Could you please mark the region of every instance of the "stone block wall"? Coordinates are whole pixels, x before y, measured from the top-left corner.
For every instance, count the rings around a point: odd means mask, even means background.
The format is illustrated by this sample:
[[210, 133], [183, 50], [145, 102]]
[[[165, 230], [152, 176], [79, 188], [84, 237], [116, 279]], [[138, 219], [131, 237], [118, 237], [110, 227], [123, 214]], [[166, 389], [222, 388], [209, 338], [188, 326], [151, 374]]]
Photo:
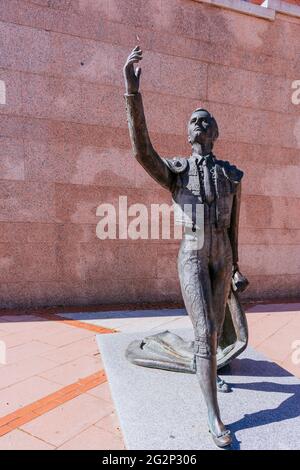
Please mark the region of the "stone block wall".
[[124, 105], [122, 67], [127, 54], [137, 42], [144, 50], [141, 85], [149, 130], [154, 146], [162, 156], [189, 155], [186, 133], [186, 124], [192, 110], [200, 105], [209, 109], [219, 122], [220, 136], [215, 152], [219, 158], [230, 160], [245, 171], [240, 227], [240, 266], [251, 282], [247, 296], [256, 299], [299, 297], [300, 273], [300, 127], [299, 106], [292, 103], [292, 82], [300, 79], [300, 18], [277, 13], [274, 21], [192, 0], [0, 0], [0, 87], [0, 307], [75, 304], [173, 302], [181, 299], [176, 267], [177, 242], [165, 240], [100, 240], [96, 237], [97, 207], [104, 202], [117, 203], [120, 194], [128, 196], [128, 203], [170, 203], [170, 194], [151, 180], [132, 158]]

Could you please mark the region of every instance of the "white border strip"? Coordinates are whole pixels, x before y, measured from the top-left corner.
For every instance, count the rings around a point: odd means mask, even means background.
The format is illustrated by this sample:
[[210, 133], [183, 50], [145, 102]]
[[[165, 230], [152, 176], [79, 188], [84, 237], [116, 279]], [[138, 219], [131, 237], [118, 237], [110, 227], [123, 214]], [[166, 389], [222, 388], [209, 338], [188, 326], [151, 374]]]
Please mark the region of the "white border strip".
[[289, 15], [300, 18], [300, 6], [298, 6], [294, 4], [290, 4], [281, 0], [265, 0], [262, 4], [261, 6], [267, 8], [273, 9], [281, 13]]
[[286, 14], [295, 17], [300, 18], [300, 6], [288, 3], [282, 0], [266, 0], [260, 5], [249, 3], [248, 1], [238, 0], [192, 0], [200, 3], [204, 3], [227, 9], [273, 21], [275, 20], [276, 12]]
[[4, 81], [0, 79], [0, 105], [5, 105], [6, 103], [6, 88], [5, 83]]
[[270, 7], [264, 5], [264, 8], [260, 5], [250, 3], [246, 1], [238, 0], [192, 0], [200, 3], [204, 3], [223, 8], [254, 16], [262, 18], [273, 21], [275, 20], [275, 10], [273, 7], [269, 8]]

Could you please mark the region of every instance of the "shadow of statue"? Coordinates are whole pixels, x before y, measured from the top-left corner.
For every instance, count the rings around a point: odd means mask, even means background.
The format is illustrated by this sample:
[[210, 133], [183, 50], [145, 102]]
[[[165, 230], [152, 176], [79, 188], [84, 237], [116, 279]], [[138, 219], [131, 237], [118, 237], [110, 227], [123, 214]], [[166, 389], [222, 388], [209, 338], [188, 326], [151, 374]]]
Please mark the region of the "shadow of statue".
[[258, 360], [247, 358], [235, 359], [232, 363], [222, 370], [229, 380], [232, 390], [239, 389], [250, 390], [260, 392], [285, 394], [289, 396], [285, 399], [276, 408], [269, 408], [257, 411], [250, 414], [246, 414], [240, 419], [228, 425], [233, 439], [232, 441], [231, 450], [239, 450], [241, 442], [237, 438], [235, 434], [238, 431], [251, 428], [256, 428], [273, 423], [289, 420], [300, 416], [300, 384], [284, 384], [276, 382], [261, 381], [259, 382], [235, 383], [229, 379], [229, 375], [233, 381], [235, 376], [262, 377], [273, 377], [274, 379], [282, 377], [293, 377], [293, 375], [278, 365], [267, 360]]
[[270, 393], [283, 393], [291, 396], [281, 402], [277, 408], [270, 408], [262, 410], [249, 414], [245, 414], [243, 418], [230, 424], [229, 427], [232, 433], [234, 433], [242, 429], [254, 428], [272, 423], [284, 421], [294, 418], [300, 417], [300, 384], [283, 384], [271, 382], [257, 382], [255, 383], [232, 384], [233, 388], [245, 389]]
[[236, 358], [232, 363], [221, 369], [220, 373], [222, 374], [234, 376], [263, 377], [284, 377], [293, 376], [290, 372], [273, 362], [266, 360], [257, 360], [249, 358]]

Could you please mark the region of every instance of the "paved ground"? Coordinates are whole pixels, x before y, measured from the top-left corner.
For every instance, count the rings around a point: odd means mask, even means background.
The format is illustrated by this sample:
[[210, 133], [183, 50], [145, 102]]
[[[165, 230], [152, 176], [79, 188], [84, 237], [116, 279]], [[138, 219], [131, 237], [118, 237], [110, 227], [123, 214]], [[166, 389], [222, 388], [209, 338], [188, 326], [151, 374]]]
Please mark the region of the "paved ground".
[[[185, 328], [189, 321], [182, 310], [177, 309], [154, 310], [142, 311], [63, 313], [58, 310], [50, 314], [43, 311], [36, 313], [25, 311], [21, 313], [0, 314], [0, 362], [5, 358], [1, 352], [6, 346], [6, 364], [0, 365], [0, 449], [123, 449], [124, 445], [114, 409], [100, 356], [95, 341], [95, 335], [112, 333], [114, 329], [125, 332], [143, 331], [154, 328], [170, 329]], [[247, 313], [250, 331], [250, 345], [296, 376], [300, 377], [300, 304], [289, 304], [257, 305], [249, 309]]]

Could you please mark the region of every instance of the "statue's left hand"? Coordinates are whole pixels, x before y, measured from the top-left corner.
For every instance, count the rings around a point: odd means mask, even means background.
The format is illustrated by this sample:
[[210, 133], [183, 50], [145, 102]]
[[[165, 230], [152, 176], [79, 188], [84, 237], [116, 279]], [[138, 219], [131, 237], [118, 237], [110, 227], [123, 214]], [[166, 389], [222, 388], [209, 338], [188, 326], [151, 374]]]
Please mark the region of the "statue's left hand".
[[232, 274], [232, 281], [233, 289], [238, 292], [243, 292], [248, 287], [249, 283], [248, 279], [241, 273], [237, 264], [235, 265], [233, 265]]

